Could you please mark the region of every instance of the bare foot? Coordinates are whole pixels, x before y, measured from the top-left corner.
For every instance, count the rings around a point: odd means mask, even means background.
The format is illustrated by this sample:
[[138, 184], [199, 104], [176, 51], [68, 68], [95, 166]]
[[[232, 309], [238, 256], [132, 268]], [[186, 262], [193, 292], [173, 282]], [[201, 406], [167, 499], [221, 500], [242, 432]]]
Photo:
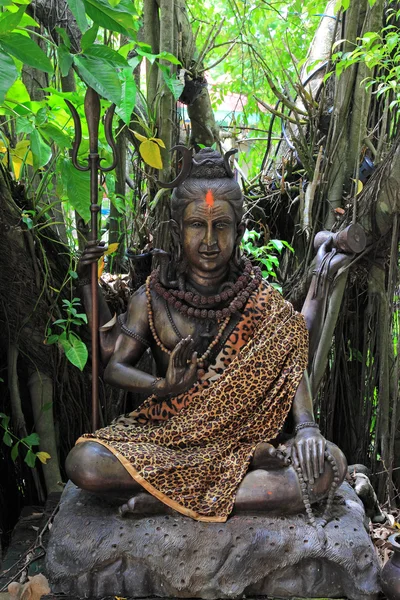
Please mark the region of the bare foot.
[[128, 502], [119, 507], [119, 514], [122, 516], [126, 516], [130, 514], [136, 516], [160, 514], [167, 514], [172, 510], [150, 494], [146, 493], [138, 493], [138, 494], [129, 499]]
[[283, 449], [277, 448], [268, 443], [259, 443], [256, 449], [251, 465], [251, 469], [257, 469], [272, 470], [284, 468], [290, 465], [290, 459], [283, 453]]

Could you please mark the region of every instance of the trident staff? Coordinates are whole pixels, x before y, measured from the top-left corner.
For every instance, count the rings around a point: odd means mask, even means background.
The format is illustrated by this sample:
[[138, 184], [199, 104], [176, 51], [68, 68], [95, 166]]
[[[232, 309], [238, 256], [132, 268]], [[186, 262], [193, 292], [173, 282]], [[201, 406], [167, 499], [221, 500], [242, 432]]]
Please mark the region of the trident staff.
[[[111, 105], [107, 110], [104, 123], [104, 131], [108, 144], [112, 147], [113, 161], [109, 167], [102, 167], [98, 149], [98, 141], [100, 117], [100, 99], [98, 93], [89, 86], [85, 95], [84, 108], [89, 134], [89, 153], [86, 166], [80, 165], [77, 158], [82, 136], [82, 130], [79, 116], [74, 106], [69, 101], [65, 100], [72, 114], [75, 130], [75, 137], [72, 150], [72, 162], [77, 171], [90, 171], [90, 207], [91, 217], [90, 240], [95, 242], [98, 238], [98, 215], [100, 208], [98, 201], [99, 174], [111, 171], [116, 167], [118, 158], [116, 145], [112, 133], [112, 121], [115, 109], [115, 104]], [[91, 330], [92, 346], [92, 431], [98, 429], [99, 406], [98, 399], [98, 372], [99, 368], [98, 345], [98, 280], [97, 263], [92, 263], [91, 268], [92, 324]]]

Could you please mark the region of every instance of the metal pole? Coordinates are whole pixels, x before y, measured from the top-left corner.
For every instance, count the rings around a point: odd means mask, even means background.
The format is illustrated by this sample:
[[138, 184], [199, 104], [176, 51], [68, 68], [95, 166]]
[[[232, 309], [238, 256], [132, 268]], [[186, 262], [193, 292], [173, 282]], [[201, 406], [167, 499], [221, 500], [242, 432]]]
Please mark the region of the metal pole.
[[[100, 160], [98, 149], [98, 141], [100, 118], [100, 99], [98, 93], [88, 86], [85, 97], [84, 107], [89, 133], [89, 147], [88, 166], [83, 166], [78, 163], [77, 156], [82, 136], [79, 116], [76, 110], [70, 102], [66, 101], [73, 117], [75, 128], [75, 138], [72, 151], [72, 160], [74, 167], [81, 171], [90, 171], [90, 203], [91, 221], [90, 240], [95, 242], [98, 238], [98, 215], [100, 208], [98, 203], [99, 185], [99, 172], [107, 172], [113, 170], [117, 163], [117, 154], [115, 142], [112, 135], [112, 121], [115, 105], [111, 106], [107, 111], [104, 125], [106, 138], [113, 151], [113, 162], [111, 166], [105, 168], [100, 166]], [[99, 322], [98, 299], [98, 266], [94, 262], [91, 266], [91, 288], [92, 310], [91, 339], [92, 361], [92, 430], [94, 431], [98, 428], [99, 416], [98, 382], [99, 376], [99, 340], [98, 336]]]

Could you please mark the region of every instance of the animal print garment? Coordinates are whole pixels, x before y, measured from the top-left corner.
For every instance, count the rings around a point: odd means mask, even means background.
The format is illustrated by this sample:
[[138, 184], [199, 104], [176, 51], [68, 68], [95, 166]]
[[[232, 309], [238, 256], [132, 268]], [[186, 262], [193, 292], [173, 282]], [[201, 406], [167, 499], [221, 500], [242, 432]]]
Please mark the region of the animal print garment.
[[169, 401], [159, 401], [149, 398], [134, 412], [119, 418], [111, 425], [80, 438], [78, 442], [92, 439], [104, 445], [117, 457], [133, 478], [149, 492], [166, 504], [181, 513], [201, 521], [224, 522], [232, 511], [238, 486], [244, 477], [258, 443], [274, 439], [282, 427], [307, 364], [308, 336], [303, 317], [270, 286], [263, 282], [258, 290], [249, 298], [240, 321], [228, 339], [218, 357], [215, 365], [211, 366], [201, 382], [196, 383], [191, 390]]

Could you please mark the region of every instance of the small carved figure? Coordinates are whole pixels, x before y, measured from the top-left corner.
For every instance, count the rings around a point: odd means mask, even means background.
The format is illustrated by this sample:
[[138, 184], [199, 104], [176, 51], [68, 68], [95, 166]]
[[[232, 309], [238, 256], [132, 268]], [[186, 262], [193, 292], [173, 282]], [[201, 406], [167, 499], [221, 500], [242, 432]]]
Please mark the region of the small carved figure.
[[[326, 299], [326, 279], [319, 277], [318, 264], [327, 253], [328, 241], [319, 251], [317, 257], [317, 277], [313, 279], [302, 316], [263, 279], [260, 270], [241, 257], [239, 245], [244, 232], [242, 193], [230, 169], [228, 160], [207, 147], [186, 161], [171, 200], [171, 228], [175, 247], [169, 265], [163, 264], [131, 298], [127, 312], [118, 323], [113, 322], [103, 302], [100, 306], [102, 361], [106, 364], [105, 381], [129, 391], [146, 393], [149, 397], [138, 409], [119, 418], [109, 426], [81, 437], [68, 456], [66, 466], [69, 477], [79, 487], [95, 493], [126, 496], [123, 512], [148, 512], [172, 509], [198, 520], [224, 522], [232, 512], [266, 512], [282, 515], [305, 509], [312, 521], [311, 505], [327, 495], [330, 503], [346, 472], [346, 460], [338, 448], [324, 439], [315, 423], [306, 369], [309, 356], [308, 329], [313, 331], [312, 340], [315, 347]], [[157, 377], [143, 372], [134, 367], [150, 346], [157, 368]], [[81, 262], [81, 273], [105, 251], [102, 246], [90, 245]], [[293, 424], [293, 437], [281, 444], [280, 433], [290, 412]], [[336, 253], [329, 260], [330, 277], [343, 265], [342, 255]], [[83, 297], [90, 318], [90, 285], [83, 285]]]

